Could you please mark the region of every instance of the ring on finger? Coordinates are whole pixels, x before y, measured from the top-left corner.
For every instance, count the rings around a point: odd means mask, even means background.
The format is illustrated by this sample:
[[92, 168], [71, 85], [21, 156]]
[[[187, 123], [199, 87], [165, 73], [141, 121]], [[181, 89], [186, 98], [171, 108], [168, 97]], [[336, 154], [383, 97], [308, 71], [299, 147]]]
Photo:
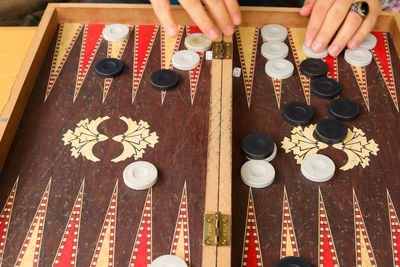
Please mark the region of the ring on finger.
[[367, 2], [363, 1], [359, 1], [352, 4], [349, 10], [349, 12], [352, 11], [356, 13], [363, 19], [368, 15], [369, 11], [369, 6]]

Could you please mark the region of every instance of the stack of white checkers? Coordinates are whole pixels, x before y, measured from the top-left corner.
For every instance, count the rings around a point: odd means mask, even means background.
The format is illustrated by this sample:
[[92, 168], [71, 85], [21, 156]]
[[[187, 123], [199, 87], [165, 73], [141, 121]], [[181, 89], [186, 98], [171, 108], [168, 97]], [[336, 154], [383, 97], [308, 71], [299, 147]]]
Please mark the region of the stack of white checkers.
[[275, 170], [271, 163], [265, 160], [250, 160], [242, 165], [241, 172], [241, 178], [244, 183], [248, 186], [254, 188], [263, 188], [268, 186], [272, 184], [274, 180], [275, 176]]
[[301, 163], [301, 171], [304, 177], [314, 182], [325, 182], [330, 180], [334, 176], [335, 170], [335, 165], [333, 161], [328, 157], [324, 155], [320, 154], [310, 154], [305, 157]]
[[370, 50], [374, 49], [377, 43], [377, 41], [376, 37], [372, 34], [368, 34], [365, 40], [360, 44], [358, 48], [352, 49], [347, 49], [346, 48], [344, 57], [347, 63], [351, 64], [350, 65], [362, 67], [369, 65], [372, 61], [373, 56]]
[[185, 39], [185, 47], [189, 50], [196, 52], [204, 52], [210, 49], [212, 45], [212, 43], [204, 34], [200, 33], [189, 34]]
[[130, 188], [136, 190], [144, 190], [149, 188], [153, 186], [157, 182], [158, 176], [158, 172], [155, 166], [149, 162], [143, 161], [137, 161], [130, 164], [124, 169], [123, 174], [123, 178], [126, 185]]
[[316, 53], [318, 52], [314, 52], [310, 47], [307, 47], [304, 43], [302, 49], [304, 54], [309, 58], [320, 59], [324, 58], [328, 56], [328, 49], [327, 47], [322, 50], [322, 52]]
[[157, 258], [151, 263], [150, 267], [186, 267], [188, 266], [184, 260], [177, 256], [173, 255], [164, 255]]
[[200, 62], [200, 57], [196, 52], [189, 50], [183, 50], [176, 52], [172, 57], [172, 63], [174, 68], [185, 71], [193, 69], [197, 67]]
[[261, 27], [261, 35], [264, 42], [261, 47], [261, 55], [269, 60], [265, 66], [265, 71], [268, 76], [274, 79], [285, 79], [291, 77], [293, 74], [294, 68], [293, 64], [289, 61], [285, 59], [288, 55], [289, 51], [289, 47], [284, 43], [288, 35], [288, 30], [284, 27], [280, 25], [276, 24], [269, 24]]
[[126, 25], [122, 24], [109, 24], [111, 25], [107, 25], [103, 30], [103, 35], [104, 39], [110, 42], [118, 42], [123, 41], [127, 39], [129, 34], [129, 29]]

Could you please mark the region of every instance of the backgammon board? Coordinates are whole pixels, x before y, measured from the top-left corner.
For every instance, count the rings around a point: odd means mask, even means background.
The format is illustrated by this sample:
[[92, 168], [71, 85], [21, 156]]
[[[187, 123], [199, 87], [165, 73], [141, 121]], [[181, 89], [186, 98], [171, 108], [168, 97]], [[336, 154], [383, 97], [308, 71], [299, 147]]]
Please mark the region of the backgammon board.
[[[178, 37], [168, 38], [149, 6], [143, 5], [51, 4], [47, 9], [0, 119], [0, 146], [2, 167], [0, 185], [0, 261], [3, 266], [148, 266], [156, 258], [165, 254], [178, 255], [190, 266], [273, 266], [283, 257], [300, 255], [315, 266], [399, 266], [400, 227], [396, 211], [400, 208], [399, 182], [400, 162], [400, 120], [398, 98], [400, 61], [396, 52], [400, 46], [398, 14], [382, 13], [373, 32], [379, 43], [372, 51], [375, 60], [366, 67], [351, 66], [342, 58], [323, 58], [329, 67], [328, 75], [342, 84], [341, 97], [351, 98], [361, 106], [361, 115], [349, 124], [349, 133], [343, 142], [331, 146], [318, 141], [312, 135], [317, 122], [329, 117], [328, 102], [310, 94], [310, 80], [299, 73], [299, 63], [306, 58], [301, 49], [308, 20], [299, 16], [296, 9], [264, 8], [242, 8], [243, 22], [232, 37], [225, 36], [221, 42], [215, 43], [213, 58], [200, 53], [201, 63], [191, 71], [178, 71], [181, 80], [175, 89], [167, 92], [153, 89], [149, 81], [151, 73], [158, 69], [172, 69], [171, 58], [175, 52], [185, 49], [183, 38], [200, 31], [180, 8], [172, 9], [180, 26]], [[241, 181], [240, 168], [246, 160], [239, 145], [243, 136], [255, 132], [267, 133], [278, 146], [277, 157], [271, 162], [276, 171], [274, 184], [262, 189], [250, 188]], [[271, 22], [288, 27], [289, 60], [296, 66], [294, 76], [284, 80], [271, 79], [265, 74], [264, 67], [267, 61], [261, 54], [260, 27]], [[125, 186], [122, 174], [128, 164], [142, 160], [152, 162], [158, 168], [158, 182], [148, 190], [136, 191]], [[324, 183], [315, 183], [303, 178], [299, 165], [305, 156], [314, 153], [327, 154], [336, 164], [336, 172], [332, 180]], [[282, 119], [283, 106], [292, 101], [303, 101], [315, 108], [315, 116], [310, 125], [293, 127]], [[94, 67], [99, 60], [108, 57], [121, 59], [125, 66], [123, 74], [113, 79], [104, 79], [96, 75]], [[106, 42], [101, 31], [110, 23], [125, 23], [130, 29], [129, 37], [123, 42]], [[233, 67], [242, 69], [240, 77], [232, 77]]]

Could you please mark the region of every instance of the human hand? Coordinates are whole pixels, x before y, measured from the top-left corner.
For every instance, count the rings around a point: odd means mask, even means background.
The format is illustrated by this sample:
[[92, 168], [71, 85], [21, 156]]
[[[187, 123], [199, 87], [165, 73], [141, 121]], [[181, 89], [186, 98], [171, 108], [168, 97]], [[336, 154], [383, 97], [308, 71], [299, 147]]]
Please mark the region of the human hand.
[[[180, 3], [195, 23], [210, 40], [214, 41], [220, 37], [220, 33], [213, 21], [211, 17], [215, 20], [222, 32], [227, 35], [232, 35], [234, 32], [234, 25], [237, 25], [241, 23], [241, 16], [239, 6], [237, 0], [203, 0], [208, 9], [208, 13], [207, 13], [200, 0], [179, 0]], [[151, 0], [154, 11], [161, 23], [166, 29], [167, 35], [172, 38], [177, 36], [178, 32], [177, 26], [171, 12], [171, 8], [169, 0]]]
[[373, 28], [382, 9], [382, 4], [380, 0], [367, 0], [369, 7], [369, 14], [363, 19], [355, 12], [349, 10], [350, 6], [358, 0], [306, 0], [303, 7], [300, 11], [301, 16], [307, 16], [311, 15], [307, 28], [305, 38], [305, 45], [311, 48], [316, 52], [321, 52], [329, 43], [334, 38], [327, 51], [331, 56], [336, 57], [346, 46], [350, 49], [356, 48], [366, 37]]

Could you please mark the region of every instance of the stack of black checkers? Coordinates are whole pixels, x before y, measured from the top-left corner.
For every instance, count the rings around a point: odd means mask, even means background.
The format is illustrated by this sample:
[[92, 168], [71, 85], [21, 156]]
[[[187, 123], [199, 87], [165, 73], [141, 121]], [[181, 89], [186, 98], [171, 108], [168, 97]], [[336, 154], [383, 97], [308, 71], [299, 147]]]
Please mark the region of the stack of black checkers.
[[255, 188], [263, 188], [268, 186], [273, 183], [275, 176], [275, 170], [270, 162], [276, 157], [277, 151], [277, 147], [273, 140], [267, 135], [260, 133], [252, 133], [245, 136], [242, 140], [241, 145], [242, 151], [244, 155], [248, 160], [246, 163], [244, 163], [241, 169], [241, 178], [244, 183], [249, 186]]
[[170, 90], [176, 87], [179, 81], [179, 77], [178, 73], [172, 70], [162, 69], [155, 71], [151, 74], [150, 78], [150, 82], [152, 87], [157, 90], [164, 91]]
[[288, 257], [283, 258], [274, 266], [277, 267], [311, 267], [311, 264], [307, 262], [304, 258], [292, 256], [288, 256]]
[[312, 119], [314, 115], [314, 111], [312, 107], [303, 102], [291, 102], [286, 105], [283, 110], [283, 116], [286, 121], [291, 124], [297, 126], [302, 125], [307, 125]]
[[326, 77], [329, 70], [328, 64], [320, 59], [313, 58], [309, 58], [303, 61], [302, 61], [300, 65], [300, 69], [301, 73], [307, 77], [311, 78], [311, 92], [316, 96], [323, 99], [332, 99], [339, 95], [341, 89], [341, 85], [335, 80], [331, 78]]
[[96, 63], [95, 70], [98, 75], [103, 78], [115, 78], [120, 75], [123, 71], [124, 65], [122, 61], [118, 59], [114, 58], [105, 58]]
[[343, 98], [338, 98], [330, 102], [329, 109], [329, 111], [332, 117], [338, 120], [345, 121], [351, 121], [355, 119], [359, 114], [360, 112], [360, 108], [358, 104], [352, 100], [351, 99]]
[[348, 126], [341, 121], [352, 121], [358, 116], [360, 112], [360, 108], [358, 104], [351, 99], [343, 98], [338, 98], [333, 100], [332, 100], [329, 106], [329, 111], [333, 119], [326, 119], [319, 122], [316, 127], [314, 134], [315, 138], [320, 141], [329, 144], [333, 144], [342, 142], [346, 138], [348, 130]]
[[312, 94], [320, 98], [325, 99], [332, 99], [339, 95], [339, 94], [341, 90], [341, 85], [335, 80], [331, 78], [326, 77], [322, 76], [324, 77], [320, 77], [311, 80], [311, 90]]
[[311, 78], [315, 78], [323, 76], [327, 76], [326, 75], [329, 70], [329, 68], [326, 62], [325, 62], [320, 59], [309, 58], [301, 62], [300, 67], [300, 72], [307, 77]]

